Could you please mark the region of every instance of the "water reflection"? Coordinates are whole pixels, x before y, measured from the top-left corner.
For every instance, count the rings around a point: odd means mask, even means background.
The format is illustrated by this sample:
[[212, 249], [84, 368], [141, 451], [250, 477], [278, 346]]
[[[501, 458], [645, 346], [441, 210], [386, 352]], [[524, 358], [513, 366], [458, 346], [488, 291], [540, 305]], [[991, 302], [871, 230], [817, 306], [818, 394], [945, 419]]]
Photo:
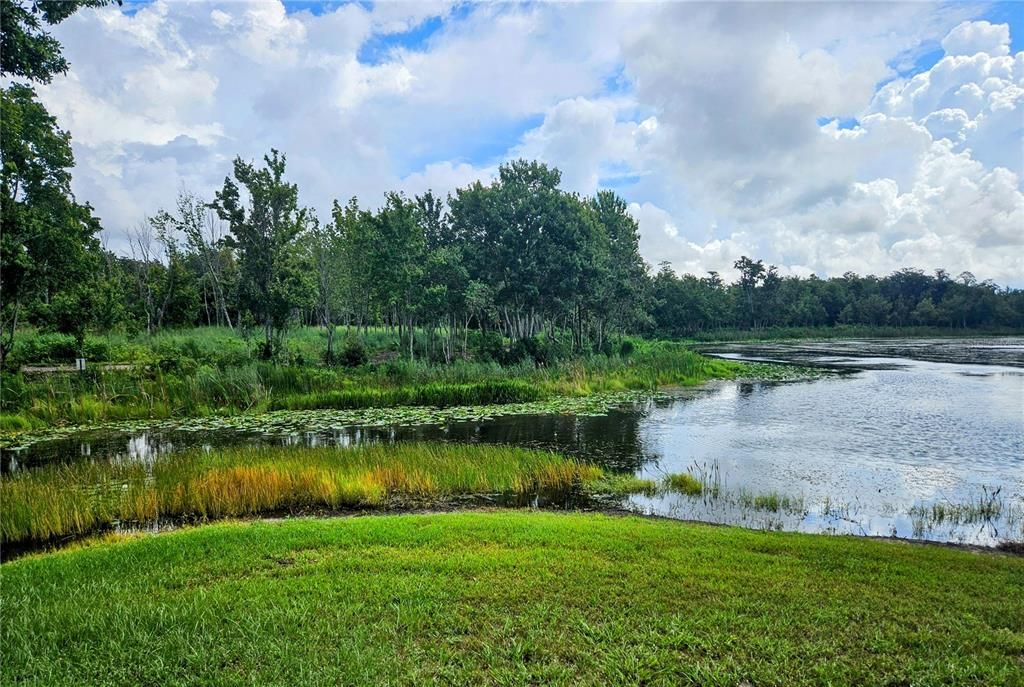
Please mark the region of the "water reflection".
[[[49, 463], [105, 460], [150, 463], [159, 455], [198, 447], [213, 448], [242, 444], [333, 446], [423, 440], [509, 444], [555, 450], [617, 470], [660, 481], [667, 474], [692, 470], [695, 464], [715, 464], [723, 477], [722, 497], [715, 499], [668, 494], [631, 497], [631, 506], [646, 513], [759, 528], [907, 537], [985, 544], [1024, 537], [1024, 379], [1021, 369], [1005, 365], [942, 362], [890, 356], [898, 346], [889, 341], [871, 357], [857, 357], [848, 345], [844, 351], [804, 350], [790, 357], [779, 347], [772, 348], [771, 357], [856, 369], [855, 373], [796, 383], [730, 382], [677, 392], [672, 398], [631, 404], [597, 417], [564, 415], [503, 416], [488, 420], [421, 426], [320, 428], [277, 434], [232, 430], [95, 433], [33, 445], [24, 451], [3, 453], [2, 468], [5, 474]], [[999, 488], [1004, 507], [997, 518], [975, 522], [931, 522], [911, 512], [931, 505], [972, 503], [984, 489]], [[800, 508], [766, 511], [742, 504], [736, 494], [783, 494]], [[763, 357], [763, 346], [746, 352], [734, 346], [723, 353], [733, 357]], [[1006, 359], [1006, 347], [988, 346], [990, 358]]]

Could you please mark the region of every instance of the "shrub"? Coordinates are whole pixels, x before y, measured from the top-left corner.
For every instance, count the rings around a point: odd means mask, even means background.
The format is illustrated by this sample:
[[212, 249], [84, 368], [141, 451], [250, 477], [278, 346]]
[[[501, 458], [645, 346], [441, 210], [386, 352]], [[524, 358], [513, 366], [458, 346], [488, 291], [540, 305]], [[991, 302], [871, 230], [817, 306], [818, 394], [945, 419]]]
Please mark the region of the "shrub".
[[346, 367], [358, 367], [365, 364], [368, 360], [368, 353], [366, 348], [361, 339], [354, 337], [349, 337], [345, 342], [339, 354], [339, 362]]

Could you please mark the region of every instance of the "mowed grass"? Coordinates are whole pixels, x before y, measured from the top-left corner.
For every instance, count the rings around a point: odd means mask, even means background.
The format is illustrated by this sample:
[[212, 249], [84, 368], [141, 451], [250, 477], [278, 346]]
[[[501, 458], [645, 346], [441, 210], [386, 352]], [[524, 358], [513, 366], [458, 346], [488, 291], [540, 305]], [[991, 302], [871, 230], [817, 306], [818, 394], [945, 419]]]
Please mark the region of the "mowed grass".
[[567, 490], [594, 481], [603, 474], [600, 469], [549, 452], [502, 446], [413, 443], [345, 448], [265, 447], [242, 446], [208, 452], [200, 450], [160, 456], [149, 466], [138, 463], [78, 463], [40, 468], [0, 477], [0, 540], [8, 543], [84, 534], [120, 521], [150, 522], [160, 517], [209, 519], [282, 511], [300, 511], [388, 505], [394, 499], [435, 503], [449, 496], [496, 493], [518, 495]]
[[1020, 685], [1024, 667], [1024, 558], [854, 538], [760, 532], [629, 517], [501, 512], [295, 520], [210, 525], [157, 536], [136, 536], [18, 560], [1, 567], [4, 603], [0, 608], [3, 684], [92, 685], [524, 685]]

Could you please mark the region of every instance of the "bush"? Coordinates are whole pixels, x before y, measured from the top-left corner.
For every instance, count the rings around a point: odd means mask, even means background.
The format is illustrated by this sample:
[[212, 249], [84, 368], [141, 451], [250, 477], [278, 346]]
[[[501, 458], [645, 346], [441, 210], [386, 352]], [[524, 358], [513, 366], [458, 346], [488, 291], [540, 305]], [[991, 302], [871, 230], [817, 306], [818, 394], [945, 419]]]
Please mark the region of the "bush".
[[55, 333], [45, 333], [43, 334], [30, 334], [16, 339], [10, 362], [14, 366], [30, 364], [72, 362], [77, 356], [77, 350], [75, 338], [70, 335]]
[[504, 342], [502, 336], [496, 332], [489, 332], [483, 333], [473, 330], [470, 334], [470, 349], [478, 360], [485, 362], [497, 362], [501, 363], [505, 358]]
[[355, 337], [350, 337], [345, 342], [339, 354], [339, 362], [346, 367], [358, 367], [364, 365], [368, 360], [368, 353], [366, 348], [362, 341]]

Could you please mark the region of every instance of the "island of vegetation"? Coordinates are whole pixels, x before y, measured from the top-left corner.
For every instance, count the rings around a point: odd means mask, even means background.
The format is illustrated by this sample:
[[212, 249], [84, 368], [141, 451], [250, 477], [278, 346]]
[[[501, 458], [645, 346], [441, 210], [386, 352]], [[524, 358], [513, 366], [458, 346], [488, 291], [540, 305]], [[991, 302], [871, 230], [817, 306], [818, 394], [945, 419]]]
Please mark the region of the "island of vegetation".
[[[344, 448], [252, 447], [172, 452], [148, 462], [63, 461], [0, 475], [0, 542], [6, 548], [94, 535], [63, 550], [29, 553], [0, 568], [0, 684], [902, 684], [1015, 685], [1024, 671], [1024, 559], [1000, 553], [741, 529], [582, 512], [623, 494], [718, 495], [718, 485], [686, 472], [655, 481], [607, 471], [576, 457], [512, 446], [412, 443]], [[1024, 292], [962, 275], [903, 269], [886, 276], [795, 277], [747, 256], [735, 261], [738, 281], [651, 268], [640, 258], [638, 226], [625, 200], [608, 190], [589, 198], [562, 190], [559, 170], [537, 161], [510, 160], [489, 183], [473, 183], [447, 196], [388, 193], [378, 205], [335, 201], [327, 218], [304, 206], [277, 149], [258, 162], [237, 158], [212, 198], [182, 190], [173, 208], [157, 209], [132, 230], [130, 255], [105, 250], [98, 237], [104, 223], [71, 192], [72, 142], [33, 91], [68, 68], [46, 27], [102, 0], [43, 2], [0, 0], [3, 44], [0, 308], [0, 437], [6, 446], [86, 428], [232, 419], [251, 429], [281, 421], [280, 412], [333, 412], [332, 422], [436, 421], [492, 413], [603, 409], [632, 394], [713, 380], [786, 375], [779, 368], [706, 358], [688, 345], [699, 340], [799, 336], [1012, 333], [1024, 329]], [[787, 508], [787, 496], [745, 494], [754, 509]], [[548, 498], [570, 513], [512, 510]], [[115, 532], [141, 524], [176, 528], [171, 533]]]

